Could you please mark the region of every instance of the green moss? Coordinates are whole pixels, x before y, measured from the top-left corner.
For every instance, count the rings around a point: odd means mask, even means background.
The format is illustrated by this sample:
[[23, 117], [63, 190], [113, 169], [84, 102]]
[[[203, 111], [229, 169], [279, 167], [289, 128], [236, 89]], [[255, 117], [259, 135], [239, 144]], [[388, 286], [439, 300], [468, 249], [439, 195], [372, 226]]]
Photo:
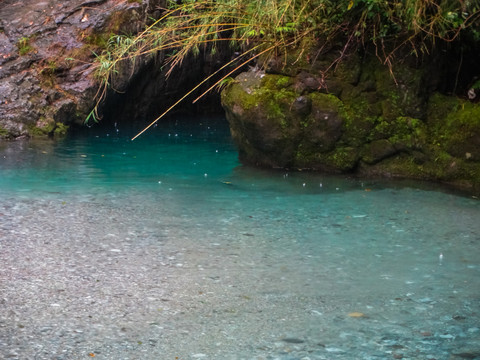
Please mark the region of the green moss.
[[276, 81], [276, 87], [280, 88], [285, 87], [286, 87], [292, 84], [293, 82], [291, 78], [292, 77], [283, 76], [279, 76]]
[[311, 131], [310, 127], [318, 127], [320, 122], [324, 123], [325, 130], [332, 125], [323, 119], [324, 116], [333, 117], [343, 124], [348, 116], [342, 101], [339, 98], [332, 94], [326, 94], [317, 92], [307, 95], [311, 101], [311, 114], [305, 118], [302, 124], [306, 132]]
[[55, 128], [55, 121], [51, 118], [46, 118], [45, 116], [41, 116], [37, 122], [33, 125], [30, 125], [28, 129], [28, 134], [29, 132], [30, 136], [37, 137], [43, 137], [50, 136], [53, 132]]
[[426, 143], [426, 126], [421, 120], [409, 117], [400, 116], [393, 120], [387, 120], [382, 117], [377, 118], [371, 131], [367, 139], [369, 141], [374, 141], [382, 139], [386, 139], [397, 147], [410, 148], [415, 148], [420, 147]]
[[2, 127], [0, 127], [0, 137], [4, 137], [5, 138], [9, 136], [9, 131], [6, 129]]
[[382, 65], [372, 59], [371, 61], [365, 64], [366, 79], [375, 83], [374, 87], [378, 102], [381, 108], [381, 116], [388, 120], [393, 120], [402, 116], [419, 117], [423, 117], [424, 113], [424, 101], [421, 96], [422, 90], [423, 69], [416, 68], [412, 67], [408, 64], [399, 62], [394, 67], [392, 72], [388, 66]]
[[382, 95], [374, 91], [361, 91], [365, 87], [361, 84], [374, 83], [373, 66], [370, 70], [367, 65], [364, 75], [363, 73], [360, 86], [350, 88], [343, 92], [341, 97], [346, 114], [345, 131], [343, 138], [344, 143], [354, 146], [359, 147], [368, 142], [374, 140], [371, 133], [374, 128], [383, 118]]
[[408, 154], [404, 153], [388, 158], [362, 170], [368, 174], [378, 174], [383, 175], [387, 174], [391, 177], [417, 179], [432, 179], [432, 175], [425, 171], [424, 166], [415, 162], [414, 158]]
[[303, 144], [300, 144], [298, 147], [295, 155], [294, 164], [296, 168], [304, 169], [305, 168], [311, 168], [313, 163], [314, 163], [316, 158], [316, 154], [313, 153], [309, 150], [305, 150]]
[[387, 174], [392, 177], [439, 181], [441, 182], [453, 184], [460, 187], [467, 188], [478, 188], [480, 185], [480, 168], [471, 162], [456, 158], [445, 152], [438, 152], [436, 158], [431, 161], [421, 162], [419, 163], [412, 154], [402, 153], [396, 156], [388, 158], [374, 165], [363, 168], [363, 172], [369, 174], [378, 174], [383, 175]]
[[282, 128], [286, 128], [290, 125], [286, 115], [289, 113], [290, 107], [296, 97], [295, 93], [291, 88], [281, 87], [278, 86], [279, 83], [285, 85], [290, 82], [288, 77], [277, 75], [266, 75], [262, 80], [262, 86], [258, 88], [254, 87], [245, 88], [242, 84], [233, 84], [228, 91], [224, 91], [222, 95], [222, 102], [233, 105], [234, 103], [240, 108], [247, 111], [251, 111], [255, 109], [262, 113], [267, 119], [274, 120], [280, 124]]
[[318, 153], [320, 152], [313, 153], [309, 151], [304, 151], [303, 147], [299, 147], [299, 151], [296, 153], [295, 162], [295, 167], [300, 168], [319, 169], [334, 173], [347, 173], [352, 171], [357, 165], [360, 157], [359, 154], [358, 149], [351, 147], [344, 147], [338, 146], [333, 151], [326, 153]]
[[49, 135], [48, 132], [45, 132], [44, 129], [33, 126], [31, 126], [28, 128], [28, 132], [30, 136], [35, 137], [46, 137]]
[[360, 99], [357, 103], [348, 103], [344, 105], [345, 113], [346, 115], [344, 129], [343, 142], [352, 146], [360, 146], [366, 142], [371, 136], [371, 132], [377, 121], [378, 117], [369, 115], [368, 104]]
[[471, 102], [453, 97], [439, 95], [435, 95], [430, 99], [429, 108], [429, 123], [431, 130], [431, 144], [440, 150], [445, 151], [459, 158], [474, 161], [480, 161], [480, 104]]
[[349, 171], [354, 168], [359, 158], [357, 149], [350, 147], [344, 147], [342, 148], [337, 148], [332, 157], [333, 162], [336, 167], [344, 171]]
[[271, 116], [276, 117], [283, 119], [290, 117], [291, 106], [295, 100], [296, 95], [292, 90], [283, 89], [279, 91], [274, 91], [269, 94], [264, 94], [265, 99], [268, 105], [268, 116], [271, 117]]
[[457, 107], [457, 111], [449, 113], [447, 117], [447, 123], [451, 126], [468, 126], [471, 130], [476, 129], [480, 126], [480, 106], [478, 103], [474, 103], [467, 101], [459, 100], [459, 106]]
[[34, 49], [32, 45], [31, 44], [32, 38], [30, 37], [21, 37], [17, 42], [17, 44], [16, 44], [20, 55], [22, 56], [27, 54], [33, 51]]
[[446, 96], [439, 93], [435, 93], [429, 98], [428, 105], [427, 115], [428, 123], [435, 126], [437, 123], [442, 122], [447, 117], [449, 113], [453, 111], [457, 111], [461, 105], [459, 99], [455, 97], [451, 96]]
[[396, 153], [397, 151], [390, 141], [386, 139], [380, 139], [382, 140], [377, 140], [365, 145], [362, 150], [362, 160], [369, 164], [373, 164], [378, 162]]
[[344, 107], [342, 102], [339, 98], [332, 94], [327, 94], [316, 92], [309, 95], [312, 101], [312, 106], [316, 106], [322, 109], [334, 111], [340, 113], [344, 117], [346, 116]]
[[422, 168], [425, 174], [429, 174], [429, 179], [433, 179], [441, 181], [450, 182], [463, 181], [467, 180], [471, 182], [475, 182], [480, 183], [480, 169], [476, 164], [457, 158], [450, 156], [450, 154], [444, 152], [440, 152], [434, 161], [423, 164]]
[[298, 135], [298, 122], [291, 110], [292, 105], [296, 97], [296, 93], [290, 88], [278, 88], [276, 85], [279, 78], [277, 75], [265, 75], [261, 83], [268, 83], [269, 87], [256, 85], [257, 76], [251, 73], [236, 78], [238, 81], [222, 91], [222, 104], [227, 110], [227, 118], [229, 119], [232, 136], [234, 140], [240, 146], [240, 157], [246, 162], [270, 166], [288, 166], [293, 158], [296, 139]]
[[232, 109], [235, 111], [240, 111], [249, 110], [253, 108], [258, 105], [258, 100], [253, 96], [252, 96], [245, 91], [240, 84], [235, 83], [230, 86], [222, 91], [221, 96], [221, 100], [225, 107]]
[[[234, 130], [243, 135], [245, 144], [242, 155], [252, 163], [307, 169], [316, 169], [334, 172], [350, 172], [360, 168], [366, 174], [441, 181], [458, 184], [472, 184], [480, 189], [480, 152], [480, 135], [480, 105], [458, 99], [436, 95], [432, 98], [428, 112], [428, 128], [423, 118], [406, 115], [415, 103], [412, 93], [405, 94], [401, 88], [397, 88], [391, 78], [380, 80], [376, 85], [343, 87], [349, 91], [341, 94], [341, 101], [337, 96], [316, 92], [303, 94], [309, 101], [307, 111], [297, 111], [293, 105], [298, 97], [290, 77], [266, 74], [258, 85], [243, 88], [238, 84], [231, 85], [228, 92], [229, 112], [237, 105], [239, 110], [248, 112], [248, 121], [244, 115], [239, 117], [242, 125]], [[419, 78], [414, 78], [412, 85], [416, 84]], [[341, 132], [330, 132], [341, 127]], [[373, 72], [375, 80], [379, 75]], [[407, 76], [402, 74], [401, 81]]]
[[62, 123], [57, 122], [53, 133], [55, 137], [62, 137], [68, 134], [69, 126]]
[[351, 147], [337, 147], [333, 152], [326, 155], [323, 160], [328, 165], [342, 172], [349, 172], [355, 167], [358, 162], [359, 156], [358, 149]]
[[68, 131], [69, 126], [62, 123], [56, 122], [53, 119], [42, 116], [35, 125], [31, 125], [28, 129], [29, 135], [33, 137], [61, 137], [66, 135]]

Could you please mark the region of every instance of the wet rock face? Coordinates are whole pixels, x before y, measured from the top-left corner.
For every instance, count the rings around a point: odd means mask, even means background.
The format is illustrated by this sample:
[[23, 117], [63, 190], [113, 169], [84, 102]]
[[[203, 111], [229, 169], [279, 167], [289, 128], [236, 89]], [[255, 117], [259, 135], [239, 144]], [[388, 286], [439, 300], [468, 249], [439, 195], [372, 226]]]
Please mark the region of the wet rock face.
[[[439, 181], [449, 183], [480, 194], [480, 105], [467, 99], [441, 95], [427, 90], [424, 84], [429, 75], [428, 67], [421, 68], [404, 64], [397, 65], [394, 80], [387, 69], [368, 60], [352, 59], [358, 63], [340, 66], [329, 79], [323, 79], [322, 72], [312, 66], [310, 70], [304, 69], [284, 75], [255, 72], [242, 73], [222, 94], [222, 103], [229, 121], [233, 138], [239, 149], [241, 162], [259, 166], [317, 170], [335, 173], [357, 173], [365, 176], [398, 177]], [[353, 76], [347, 68], [353, 69]]]
[[98, 46], [99, 38], [121, 30], [134, 32], [143, 27], [147, 11], [154, 11], [160, 1], [78, 0], [61, 1], [47, 0], [5, 0], [0, 3], [0, 137], [14, 137], [37, 135], [52, 135], [69, 125], [82, 122], [94, 104], [94, 98], [97, 88], [92, 76], [92, 51]]

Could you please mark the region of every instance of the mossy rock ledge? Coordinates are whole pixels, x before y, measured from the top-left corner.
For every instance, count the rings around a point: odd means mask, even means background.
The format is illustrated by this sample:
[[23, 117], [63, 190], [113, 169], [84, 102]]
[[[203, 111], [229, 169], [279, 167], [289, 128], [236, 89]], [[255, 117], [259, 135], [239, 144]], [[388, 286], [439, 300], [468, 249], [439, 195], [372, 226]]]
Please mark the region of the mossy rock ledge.
[[[282, 75], [253, 70], [240, 74], [223, 90], [221, 98], [231, 130], [232, 137], [238, 148], [240, 161], [246, 164], [263, 167], [319, 171], [336, 174], [352, 174], [369, 177], [406, 178], [446, 183], [478, 195], [480, 194], [480, 104], [454, 96], [447, 96], [434, 92], [426, 93], [424, 70], [400, 64], [396, 67], [395, 80], [388, 69], [379, 64], [362, 62], [361, 68], [347, 64], [338, 70], [328, 81], [331, 86], [320, 86], [325, 83], [315, 71], [300, 70], [295, 74]], [[355, 73], [348, 72], [349, 66]]]

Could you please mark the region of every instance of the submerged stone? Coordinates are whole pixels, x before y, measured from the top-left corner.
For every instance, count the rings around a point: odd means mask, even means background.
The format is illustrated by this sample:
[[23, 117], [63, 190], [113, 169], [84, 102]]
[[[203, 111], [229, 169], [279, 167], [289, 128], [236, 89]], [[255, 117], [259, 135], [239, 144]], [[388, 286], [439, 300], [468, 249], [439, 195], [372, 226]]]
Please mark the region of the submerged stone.
[[304, 340], [297, 338], [283, 338], [281, 339], [283, 342], [295, 344], [300, 344], [305, 342]]
[[476, 359], [480, 358], [480, 349], [464, 349], [466, 350], [457, 351], [452, 353], [453, 357], [459, 359]]

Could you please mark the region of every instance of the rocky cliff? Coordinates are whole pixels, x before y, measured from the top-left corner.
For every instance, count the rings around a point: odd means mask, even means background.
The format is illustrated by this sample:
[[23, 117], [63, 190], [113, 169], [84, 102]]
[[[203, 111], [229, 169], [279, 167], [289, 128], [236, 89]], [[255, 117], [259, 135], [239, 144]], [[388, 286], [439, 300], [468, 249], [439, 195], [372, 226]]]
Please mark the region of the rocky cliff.
[[44, 0], [5, 0], [0, 3], [0, 137], [15, 138], [36, 135], [56, 135], [64, 133], [71, 124], [81, 124], [93, 107], [98, 86], [92, 75], [92, 68], [93, 53], [104, 46], [110, 35], [116, 33], [134, 33], [143, 28], [147, 17], [156, 11], [157, 5], [162, 1], [104, 0], [74, 0], [64, 1]]

